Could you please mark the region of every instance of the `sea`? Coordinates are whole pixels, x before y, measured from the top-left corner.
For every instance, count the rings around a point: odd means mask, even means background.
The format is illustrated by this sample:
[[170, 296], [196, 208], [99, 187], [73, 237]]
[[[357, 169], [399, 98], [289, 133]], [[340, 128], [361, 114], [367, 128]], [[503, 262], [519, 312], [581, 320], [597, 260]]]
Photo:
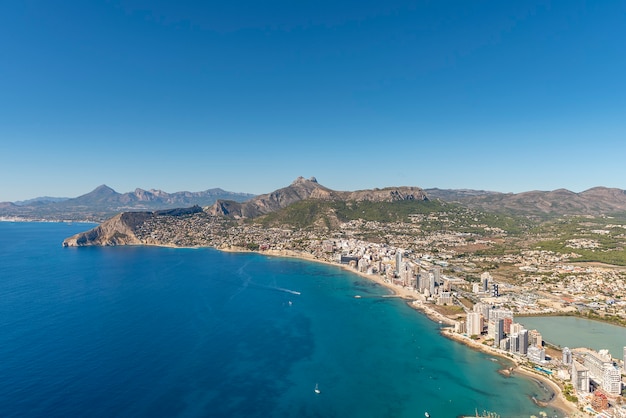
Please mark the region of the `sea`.
[[493, 411], [503, 417], [564, 416], [556, 410], [538, 407], [532, 399], [545, 400], [552, 395], [539, 383], [519, 376], [507, 377], [497, 372], [508, 363], [440, 336], [439, 326], [398, 298], [387, 298], [389, 290], [335, 266], [251, 253], [227, 253], [208, 248], [184, 249], [139, 246], [62, 248], [62, 239], [93, 226], [77, 223], [36, 223], [0, 222], [0, 417], [379, 417], [453, 417]]

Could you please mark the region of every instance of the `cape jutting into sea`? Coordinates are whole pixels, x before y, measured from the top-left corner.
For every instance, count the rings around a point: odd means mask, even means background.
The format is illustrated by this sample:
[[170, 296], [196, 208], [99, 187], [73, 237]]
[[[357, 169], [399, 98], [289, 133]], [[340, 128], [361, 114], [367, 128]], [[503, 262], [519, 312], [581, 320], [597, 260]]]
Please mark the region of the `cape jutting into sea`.
[[224, 253], [211, 249], [180, 249], [149, 247], [61, 248], [62, 239], [91, 226], [83, 224], [0, 222], [0, 417], [112, 417], [419, 417], [428, 412], [431, 417], [452, 417], [490, 410], [504, 417], [529, 417], [543, 411], [554, 417], [557, 411], [537, 407], [531, 398], [544, 399], [549, 395], [538, 383], [518, 377], [506, 377], [496, 371], [505, 363], [440, 336], [437, 325], [398, 299], [380, 297], [389, 291], [334, 266], [255, 254]]

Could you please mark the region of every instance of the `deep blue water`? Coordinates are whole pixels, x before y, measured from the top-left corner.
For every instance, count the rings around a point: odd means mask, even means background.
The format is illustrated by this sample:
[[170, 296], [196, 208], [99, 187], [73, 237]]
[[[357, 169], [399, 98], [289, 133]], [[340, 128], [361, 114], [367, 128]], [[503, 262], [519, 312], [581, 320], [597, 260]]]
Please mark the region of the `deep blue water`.
[[[484, 410], [496, 411], [503, 417], [527, 417], [540, 411], [529, 398], [545, 396], [539, 385], [521, 378], [507, 378], [496, 372], [502, 364], [438, 335], [438, 325], [396, 299], [379, 297], [387, 290], [333, 266], [254, 254], [223, 253], [210, 249], [178, 249], [147, 247], [61, 248], [63, 238], [90, 227], [83, 224], [25, 223], [0, 223], [0, 416], [42, 417], [162, 417], [421, 417], [428, 410], [432, 417], [452, 417]], [[317, 383], [322, 393], [313, 393]]]

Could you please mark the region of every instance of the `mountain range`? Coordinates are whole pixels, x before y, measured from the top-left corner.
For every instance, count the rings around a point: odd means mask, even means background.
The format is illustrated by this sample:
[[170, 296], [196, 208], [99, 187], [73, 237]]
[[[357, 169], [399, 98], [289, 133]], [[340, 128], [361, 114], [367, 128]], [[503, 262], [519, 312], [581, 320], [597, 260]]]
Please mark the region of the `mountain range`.
[[166, 225], [174, 218], [194, 216], [197, 221], [195, 228], [204, 228], [216, 219], [249, 220], [266, 227], [305, 229], [321, 227], [326, 230], [333, 230], [343, 223], [354, 220], [389, 222], [402, 221], [411, 216], [438, 212], [456, 216], [461, 223], [463, 219], [474, 219], [474, 223], [478, 223], [478, 217], [491, 216], [491, 222], [495, 225], [507, 225], [507, 230], [519, 224], [519, 220], [530, 217], [548, 218], [565, 214], [580, 215], [625, 213], [626, 209], [626, 192], [620, 189], [596, 188], [580, 193], [563, 190], [557, 190], [549, 192], [503, 193], [485, 191], [424, 189], [417, 187], [395, 187], [347, 192], [333, 190], [319, 184], [315, 178], [306, 179], [300, 176], [288, 186], [241, 202], [219, 199], [213, 205], [178, 211], [128, 212], [117, 215], [95, 229], [67, 239], [65, 245], [107, 245], [136, 244], [142, 242], [138, 235], [140, 229], [145, 230], [145, 225]]
[[461, 189], [457, 190], [428, 189], [424, 191], [430, 199], [440, 199], [447, 202], [455, 202], [470, 208], [488, 212], [503, 213], [514, 215], [539, 216], [544, 217], [552, 215], [596, 215], [617, 213], [626, 211], [626, 191], [618, 188], [596, 187], [577, 193], [564, 189], [559, 189], [552, 191], [531, 191], [519, 193], [504, 193]]
[[234, 218], [253, 218], [272, 213], [298, 202], [311, 199], [320, 202], [349, 202], [438, 201], [458, 204], [468, 208], [492, 213], [543, 218], [564, 215], [607, 215], [626, 212], [626, 190], [614, 188], [597, 187], [578, 193], [563, 189], [548, 191], [531, 191], [520, 193], [504, 193], [484, 190], [399, 187], [354, 191], [335, 191], [319, 184], [315, 178], [306, 179], [299, 177], [288, 186], [263, 195], [256, 196], [251, 194], [230, 192], [217, 188], [196, 192], [183, 192], [169, 193], [159, 190], [140, 190], [121, 194], [103, 184], [91, 192], [75, 198], [38, 198], [20, 202], [0, 202], [0, 217], [26, 219], [65, 220], [86, 220], [100, 222], [120, 212], [137, 211], [155, 211], [183, 207], [198, 206], [206, 208], [207, 213]]
[[26, 219], [63, 220], [84, 220], [100, 222], [120, 212], [133, 211], [151, 211], [193, 206], [210, 206], [220, 199], [226, 199], [234, 201], [245, 201], [255, 196], [252, 194], [231, 192], [216, 188], [198, 192], [181, 192], [169, 193], [159, 190], [145, 190], [137, 188], [133, 192], [119, 193], [106, 185], [102, 185], [88, 193], [75, 198], [36, 198], [21, 202], [0, 202], [0, 217]]

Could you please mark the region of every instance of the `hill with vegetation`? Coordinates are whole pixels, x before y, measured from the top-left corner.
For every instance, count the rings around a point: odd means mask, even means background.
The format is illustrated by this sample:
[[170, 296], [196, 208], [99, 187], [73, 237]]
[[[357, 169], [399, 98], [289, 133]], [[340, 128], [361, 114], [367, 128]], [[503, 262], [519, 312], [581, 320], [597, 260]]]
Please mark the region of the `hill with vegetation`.
[[361, 202], [387, 202], [410, 201], [428, 201], [427, 196], [421, 188], [415, 187], [393, 187], [381, 189], [364, 190], [349, 192], [332, 190], [319, 184], [315, 178], [306, 179], [298, 176], [290, 185], [267, 194], [257, 196], [243, 203], [219, 200], [207, 211], [213, 215], [220, 215], [238, 219], [243, 218], [249, 219], [276, 212], [286, 208], [296, 203], [309, 200], [317, 204], [324, 202], [344, 202], [348, 201]]
[[513, 215], [530, 216], [541, 218], [547, 218], [565, 215], [602, 215], [622, 213], [626, 212], [626, 191], [621, 189], [601, 187], [596, 187], [579, 193], [577, 193], [564, 189], [559, 189], [551, 191], [531, 191], [520, 193], [505, 193], [469, 190], [453, 190], [427, 189], [426, 192], [430, 198], [459, 203], [474, 209], [478, 209], [489, 212], [506, 213]]

